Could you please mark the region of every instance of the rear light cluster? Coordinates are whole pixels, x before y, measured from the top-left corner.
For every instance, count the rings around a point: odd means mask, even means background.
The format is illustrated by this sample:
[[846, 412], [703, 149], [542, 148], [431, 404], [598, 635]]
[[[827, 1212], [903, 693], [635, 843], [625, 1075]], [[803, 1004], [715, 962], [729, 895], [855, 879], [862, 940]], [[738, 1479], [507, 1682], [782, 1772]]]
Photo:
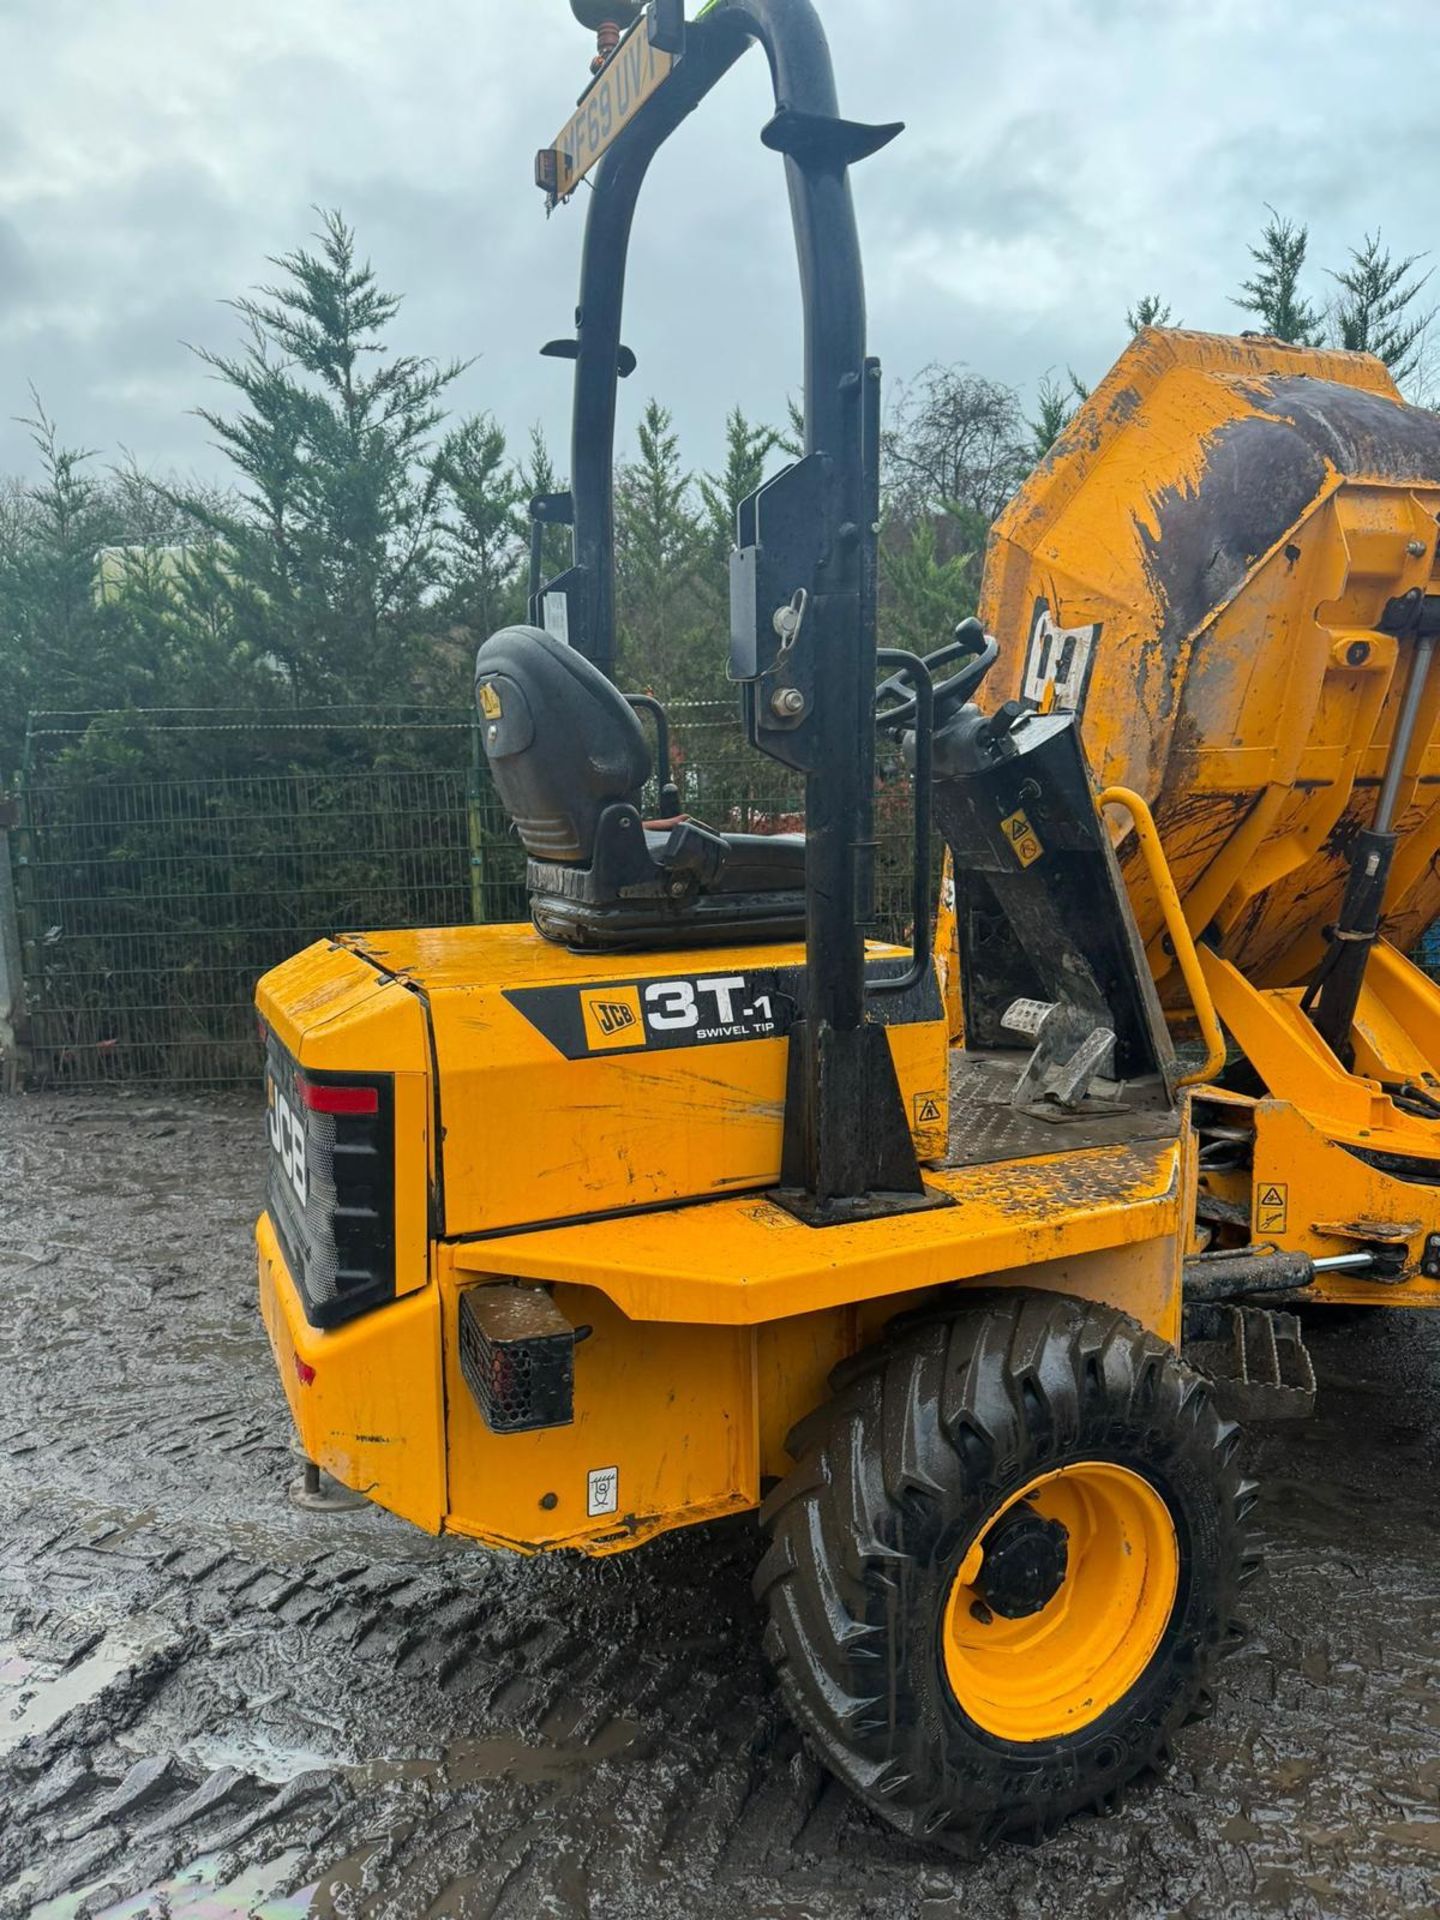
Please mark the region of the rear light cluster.
[[300, 1074], [296, 1083], [302, 1105], [310, 1112], [344, 1116], [377, 1115], [379, 1111], [379, 1087], [373, 1084], [322, 1084]]
[[271, 1152], [268, 1194], [270, 1215], [311, 1325], [328, 1328], [395, 1297], [395, 1165], [393, 1079], [387, 1075], [322, 1075], [300, 1071], [271, 1034], [266, 1048]]

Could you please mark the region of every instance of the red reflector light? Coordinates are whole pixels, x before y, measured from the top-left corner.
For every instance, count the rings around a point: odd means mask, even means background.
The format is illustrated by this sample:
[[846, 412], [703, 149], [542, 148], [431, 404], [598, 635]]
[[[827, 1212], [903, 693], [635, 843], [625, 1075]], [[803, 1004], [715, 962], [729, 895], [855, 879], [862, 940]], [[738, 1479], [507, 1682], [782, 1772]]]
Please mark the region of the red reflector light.
[[321, 1085], [302, 1078], [297, 1081], [297, 1089], [303, 1105], [310, 1111], [334, 1115], [373, 1115], [378, 1113], [379, 1104], [378, 1091], [374, 1086], [345, 1086]]
[[301, 1358], [297, 1353], [295, 1357], [295, 1368], [300, 1384], [309, 1386], [316, 1379], [316, 1369]]

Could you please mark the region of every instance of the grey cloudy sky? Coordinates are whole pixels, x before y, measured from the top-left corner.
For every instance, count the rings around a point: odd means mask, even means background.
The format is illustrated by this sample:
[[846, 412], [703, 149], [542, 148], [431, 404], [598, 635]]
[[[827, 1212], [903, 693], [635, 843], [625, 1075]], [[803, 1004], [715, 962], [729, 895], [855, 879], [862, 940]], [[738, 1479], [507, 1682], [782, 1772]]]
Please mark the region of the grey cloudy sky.
[[[265, 275], [265, 258], [304, 239], [315, 203], [342, 208], [387, 285], [405, 294], [401, 343], [434, 357], [479, 356], [455, 394], [457, 408], [491, 408], [517, 438], [537, 419], [563, 447], [568, 383], [563, 365], [536, 358], [540, 342], [569, 329], [584, 197], [547, 223], [530, 179], [534, 150], [554, 135], [585, 73], [586, 38], [557, 0], [0, 0], [0, 473], [33, 465], [22, 427], [32, 382], [69, 440], [168, 469], [220, 471], [192, 407], [212, 393], [186, 345], [232, 345], [236, 321], [222, 301]], [[1098, 377], [1123, 343], [1122, 314], [1139, 292], [1159, 289], [1189, 325], [1243, 325], [1224, 297], [1242, 279], [1264, 199], [1310, 224], [1316, 269], [1377, 224], [1396, 251], [1424, 253], [1440, 240], [1440, 146], [1435, 110], [1437, 0], [821, 0], [849, 114], [908, 121], [908, 134], [855, 175], [870, 281], [872, 343], [892, 380], [936, 359], [960, 360], [1030, 391], [1048, 369]], [[634, 254], [627, 336], [642, 364], [625, 397], [629, 418], [652, 391], [674, 409], [691, 463], [712, 458], [729, 404], [775, 419], [797, 378], [798, 326], [780, 163], [755, 138], [769, 111], [764, 63], [753, 55], [675, 140], [647, 195]]]

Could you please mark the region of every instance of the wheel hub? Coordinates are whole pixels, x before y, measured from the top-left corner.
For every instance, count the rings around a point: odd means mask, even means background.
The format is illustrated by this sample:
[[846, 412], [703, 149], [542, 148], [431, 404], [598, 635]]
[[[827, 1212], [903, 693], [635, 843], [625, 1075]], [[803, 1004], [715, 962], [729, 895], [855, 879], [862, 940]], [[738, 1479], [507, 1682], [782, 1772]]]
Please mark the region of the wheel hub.
[[1010, 1621], [1027, 1618], [1042, 1611], [1062, 1589], [1068, 1569], [1068, 1531], [1059, 1520], [1045, 1518], [1025, 1502], [1001, 1516], [984, 1541], [982, 1569], [975, 1586], [982, 1603], [994, 1614]]
[[1078, 1459], [1039, 1475], [1011, 1495], [978, 1534], [952, 1577], [940, 1628], [945, 1674], [959, 1707], [985, 1732], [1017, 1742], [1055, 1739], [1092, 1724], [1130, 1692], [1160, 1648], [1179, 1589], [1180, 1552], [1171, 1512], [1160, 1491], [1140, 1473], [1109, 1460]]

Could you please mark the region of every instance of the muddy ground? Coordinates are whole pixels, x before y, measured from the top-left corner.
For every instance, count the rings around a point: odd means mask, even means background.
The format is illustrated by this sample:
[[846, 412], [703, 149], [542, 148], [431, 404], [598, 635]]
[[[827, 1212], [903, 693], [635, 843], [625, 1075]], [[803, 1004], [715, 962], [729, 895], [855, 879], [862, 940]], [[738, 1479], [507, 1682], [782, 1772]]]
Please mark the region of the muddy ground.
[[1108, 1820], [1083, 1820], [1043, 1850], [1005, 1849], [977, 1868], [926, 1857], [882, 1828], [818, 1770], [779, 1711], [758, 1657], [750, 1524], [666, 1540], [615, 1562], [519, 1561], [424, 1537], [376, 1512], [314, 1518], [294, 1509], [286, 1415], [254, 1304], [249, 1233], [263, 1165], [259, 1111], [249, 1103], [70, 1097], [0, 1102], [0, 1915], [457, 1915], [942, 1920], [942, 1916], [1386, 1916], [1434, 1914], [1440, 1904], [1440, 1314], [1321, 1321], [1313, 1336], [1323, 1398], [1314, 1423], [1257, 1441], [1269, 1573], [1249, 1591], [1253, 1638], [1230, 1663], [1216, 1716], [1185, 1734], [1173, 1772]]

